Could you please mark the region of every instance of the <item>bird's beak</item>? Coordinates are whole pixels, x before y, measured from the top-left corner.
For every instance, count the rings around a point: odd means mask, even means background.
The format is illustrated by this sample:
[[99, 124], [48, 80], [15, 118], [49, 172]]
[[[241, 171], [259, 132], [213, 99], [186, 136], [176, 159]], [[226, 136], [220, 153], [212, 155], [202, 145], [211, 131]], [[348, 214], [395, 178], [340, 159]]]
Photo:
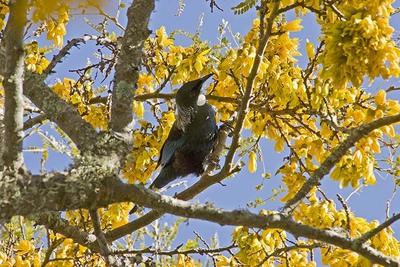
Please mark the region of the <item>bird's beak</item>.
[[206, 75], [201, 78], [201, 82], [203, 83], [210, 78], [213, 74], [214, 73], [209, 73], [211, 74]]
[[210, 78], [213, 74], [214, 73], [209, 73], [211, 74], [208, 74], [202, 77], [197, 80], [196, 81], [196, 85], [194, 86], [194, 90], [197, 90], [195, 91], [200, 92], [202, 87], [203, 83]]

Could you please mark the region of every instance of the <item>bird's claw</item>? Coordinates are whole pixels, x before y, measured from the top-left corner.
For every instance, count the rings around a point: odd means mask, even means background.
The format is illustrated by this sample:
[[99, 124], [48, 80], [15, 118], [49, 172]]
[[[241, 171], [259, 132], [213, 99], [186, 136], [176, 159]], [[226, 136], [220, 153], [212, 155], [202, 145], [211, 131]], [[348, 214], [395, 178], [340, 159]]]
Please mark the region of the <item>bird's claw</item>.
[[228, 135], [229, 137], [233, 137], [232, 136], [234, 130], [234, 126], [233, 126], [231, 121], [226, 121], [219, 127], [219, 131], [224, 131], [229, 132]]
[[211, 154], [208, 156], [207, 156], [204, 162], [204, 164], [210, 166], [210, 165], [214, 167], [214, 169], [218, 170], [222, 168], [221, 167], [219, 163], [219, 158]]

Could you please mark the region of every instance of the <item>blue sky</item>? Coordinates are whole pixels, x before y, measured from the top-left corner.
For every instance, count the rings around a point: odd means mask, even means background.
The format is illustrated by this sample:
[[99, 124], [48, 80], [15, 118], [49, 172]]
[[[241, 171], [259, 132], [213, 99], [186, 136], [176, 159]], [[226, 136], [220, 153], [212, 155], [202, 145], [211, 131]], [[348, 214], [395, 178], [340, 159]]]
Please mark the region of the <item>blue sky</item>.
[[[168, 33], [174, 30], [179, 29], [195, 33], [200, 15], [204, 13], [201, 35], [202, 39], [208, 39], [212, 43], [217, 43], [218, 26], [223, 20], [228, 21], [233, 32], [239, 32], [244, 36], [250, 28], [251, 22], [256, 17], [255, 10], [250, 11], [243, 15], [234, 15], [230, 8], [240, 2], [223, 0], [216, 1], [224, 11], [214, 8], [214, 13], [210, 12], [209, 2], [201, 0], [184, 0], [186, 6], [181, 16], [175, 16], [178, 10], [179, 0], [165, 0], [156, 2], [156, 10], [152, 15], [149, 28], [154, 31], [161, 26], [165, 26]], [[258, 197], [265, 199], [272, 195], [272, 189], [276, 189], [281, 184], [280, 177], [275, 177], [274, 173], [282, 165], [284, 156], [288, 156], [288, 150], [277, 154], [273, 149], [273, 145], [268, 139], [262, 139], [261, 145], [265, 159], [265, 167], [272, 176], [265, 184], [264, 189], [256, 192], [254, 188], [262, 182], [261, 167], [256, 173], [250, 174], [245, 167], [240, 174], [223, 181], [226, 186], [214, 185], [196, 198], [203, 203], [207, 201], [226, 209], [246, 208], [246, 203], [253, 201]], [[370, 220], [377, 219], [381, 221], [385, 218], [386, 201], [391, 197], [394, 183], [392, 177], [383, 177], [377, 176], [377, 185], [363, 188], [349, 199], [348, 204], [356, 216], [364, 217]], [[214, 224], [190, 219], [190, 225], [186, 227], [181, 227], [177, 243], [183, 242], [188, 238], [194, 238], [193, 229], [208, 238], [212, 236], [218, 230], [222, 247], [230, 242], [231, 227], [220, 227]], [[79, 68], [85, 66], [87, 57], [92, 58], [92, 47], [83, 45], [78, 49], [73, 49], [70, 56], [57, 69], [59, 77], [66, 76], [72, 78], [72, 74], [68, 73], [68, 68]], [[310, 16], [303, 22], [304, 30], [296, 35], [301, 41], [301, 52], [305, 54], [304, 49], [305, 39], [316, 40], [320, 33], [318, 25], [313, 21], [314, 17]], [[85, 33], [96, 34], [90, 27], [83, 22], [83, 16], [76, 16], [77, 22], [72, 21], [67, 25], [68, 34], [65, 40], [81, 36]], [[346, 199], [355, 189], [351, 188], [339, 189], [339, 183], [325, 177], [322, 184], [322, 188], [330, 198], [335, 199], [337, 192]], [[68, 167], [70, 162], [66, 156], [51, 151], [51, 157], [46, 164], [46, 170], [62, 170]], [[27, 152], [25, 156], [28, 167], [34, 172], [38, 172], [38, 168], [40, 160], [40, 155]], [[400, 213], [400, 198], [398, 193], [392, 202], [390, 213]], [[25, 146], [40, 145], [40, 138], [35, 134], [26, 139]], [[278, 201], [267, 201], [265, 209], [277, 209], [283, 205]], [[400, 15], [395, 15], [394, 28], [400, 30]], [[399, 238], [400, 229], [399, 222], [392, 227]], [[197, 179], [193, 177], [187, 177], [188, 184], [192, 184]], [[299, 64], [303, 67], [306, 63], [304, 58], [299, 58]], [[378, 86], [373, 85], [371, 93], [377, 92]], [[121, 24], [125, 25], [124, 14], [121, 15]], [[97, 22], [98, 18], [89, 16], [93, 23]], [[49, 78], [49, 84], [54, 83], [55, 76]], [[176, 190], [175, 188], [166, 193], [173, 195]], [[186, 38], [182, 38], [181, 42], [185, 44]], [[47, 127], [48, 132], [52, 133], [51, 129]], [[398, 80], [393, 82], [399, 86]], [[127, 10], [122, 9], [122, 14]], [[395, 97], [400, 98], [398, 93]]]

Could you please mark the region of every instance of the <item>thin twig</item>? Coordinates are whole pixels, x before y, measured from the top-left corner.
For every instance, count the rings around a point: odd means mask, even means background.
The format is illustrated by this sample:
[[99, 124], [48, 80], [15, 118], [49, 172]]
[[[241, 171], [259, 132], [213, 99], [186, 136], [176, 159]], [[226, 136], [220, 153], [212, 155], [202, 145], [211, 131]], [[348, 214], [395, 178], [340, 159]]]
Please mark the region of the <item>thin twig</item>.
[[353, 128], [349, 130], [349, 136], [328, 156], [320, 166], [319, 168], [314, 171], [309, 179], [304, 183], [302, 187], [298, 192], [292, 199], [288, 201], [283, 209], [283, 213], [290, 213], [298, 204], [308, 193], [314, 186], [318, 186], [325, 175], [329, 173], [330, 171], [341, 158], [347, 153], [349, 148], [350, 148], [361, 139], [367, 135], [372, 131], [385, 125], [389, 125], [396, 122], [400, 121], [400, 114], [397, 115], [384, 117], [369, 123]]
[[350, 233], [351, 231], [351, 223], [350, 210], [346, 202], [341, 196], [340, 194], [336, 194], [339, 201], [342, 205], [345, 211], [346, 215], [346, 228]]
[[111, 251], [107, 241], [101, 228], [101, 224], [99, 215], [97, 209], [89, 210], [89, 211], [92, 222], [95, 234], [97, 238], [97, 241], [99, 245], [100, 253], [104, 258], [107, 264], [108, 265], [113, 266], [116, 262], [114, 258], [111, 254]]
[[54, 55], [52, 60], [45, 70], [43, 71], [43, 75], [47, 76], [51, 74], [58, 63], [62, 61], [62, 59], [68, 55], [70, 50], [74, 47], [79, 47], [77, 46], [81, 43], [85, 43], [90, 40], [94, 40], [102, 44], [111, 43], [113, 42], [109, 39], [102, 37], [91, 35], [85, 35], [82, 37], [75, 38], [67, 42], [67, 44], [61, 49], [57, 55]]
[[375, 228], [367, 232], [360, 237], [355, 240], [356, 243], [359, 244], [365, 243], [366, 241], [370, 239], [376, 235], [381, 231], [388, 227], [393, 223], [400, 219], [400, 213], [393, 216], [389, 219], [384, 222]]
[[39, 114], [41, 115], [36, 116], [25, 121], [23, 126], [23, 130], [25, 131], [31, 128], [35, 125], [38, 124], [42, 124], [43, 122], [44, 121], [48, 119], [47, 115], [43, 114]]

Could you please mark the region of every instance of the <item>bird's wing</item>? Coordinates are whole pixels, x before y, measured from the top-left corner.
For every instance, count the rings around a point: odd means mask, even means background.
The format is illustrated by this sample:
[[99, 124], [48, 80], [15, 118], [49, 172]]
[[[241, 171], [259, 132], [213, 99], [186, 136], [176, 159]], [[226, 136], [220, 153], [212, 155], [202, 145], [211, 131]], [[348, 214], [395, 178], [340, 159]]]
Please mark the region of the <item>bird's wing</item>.
[[172, 127], [168, 136], [161, 149], [160, 154], [160, 158], [159, 158], [157, 166], [162, 165], [160, 166], [165, 166], [171, 159], [178, 148], [182, 147], [186, 140], [186, 137], [183, 131], [176, 127], [175, 122], [173, 126], [174, 127]]

